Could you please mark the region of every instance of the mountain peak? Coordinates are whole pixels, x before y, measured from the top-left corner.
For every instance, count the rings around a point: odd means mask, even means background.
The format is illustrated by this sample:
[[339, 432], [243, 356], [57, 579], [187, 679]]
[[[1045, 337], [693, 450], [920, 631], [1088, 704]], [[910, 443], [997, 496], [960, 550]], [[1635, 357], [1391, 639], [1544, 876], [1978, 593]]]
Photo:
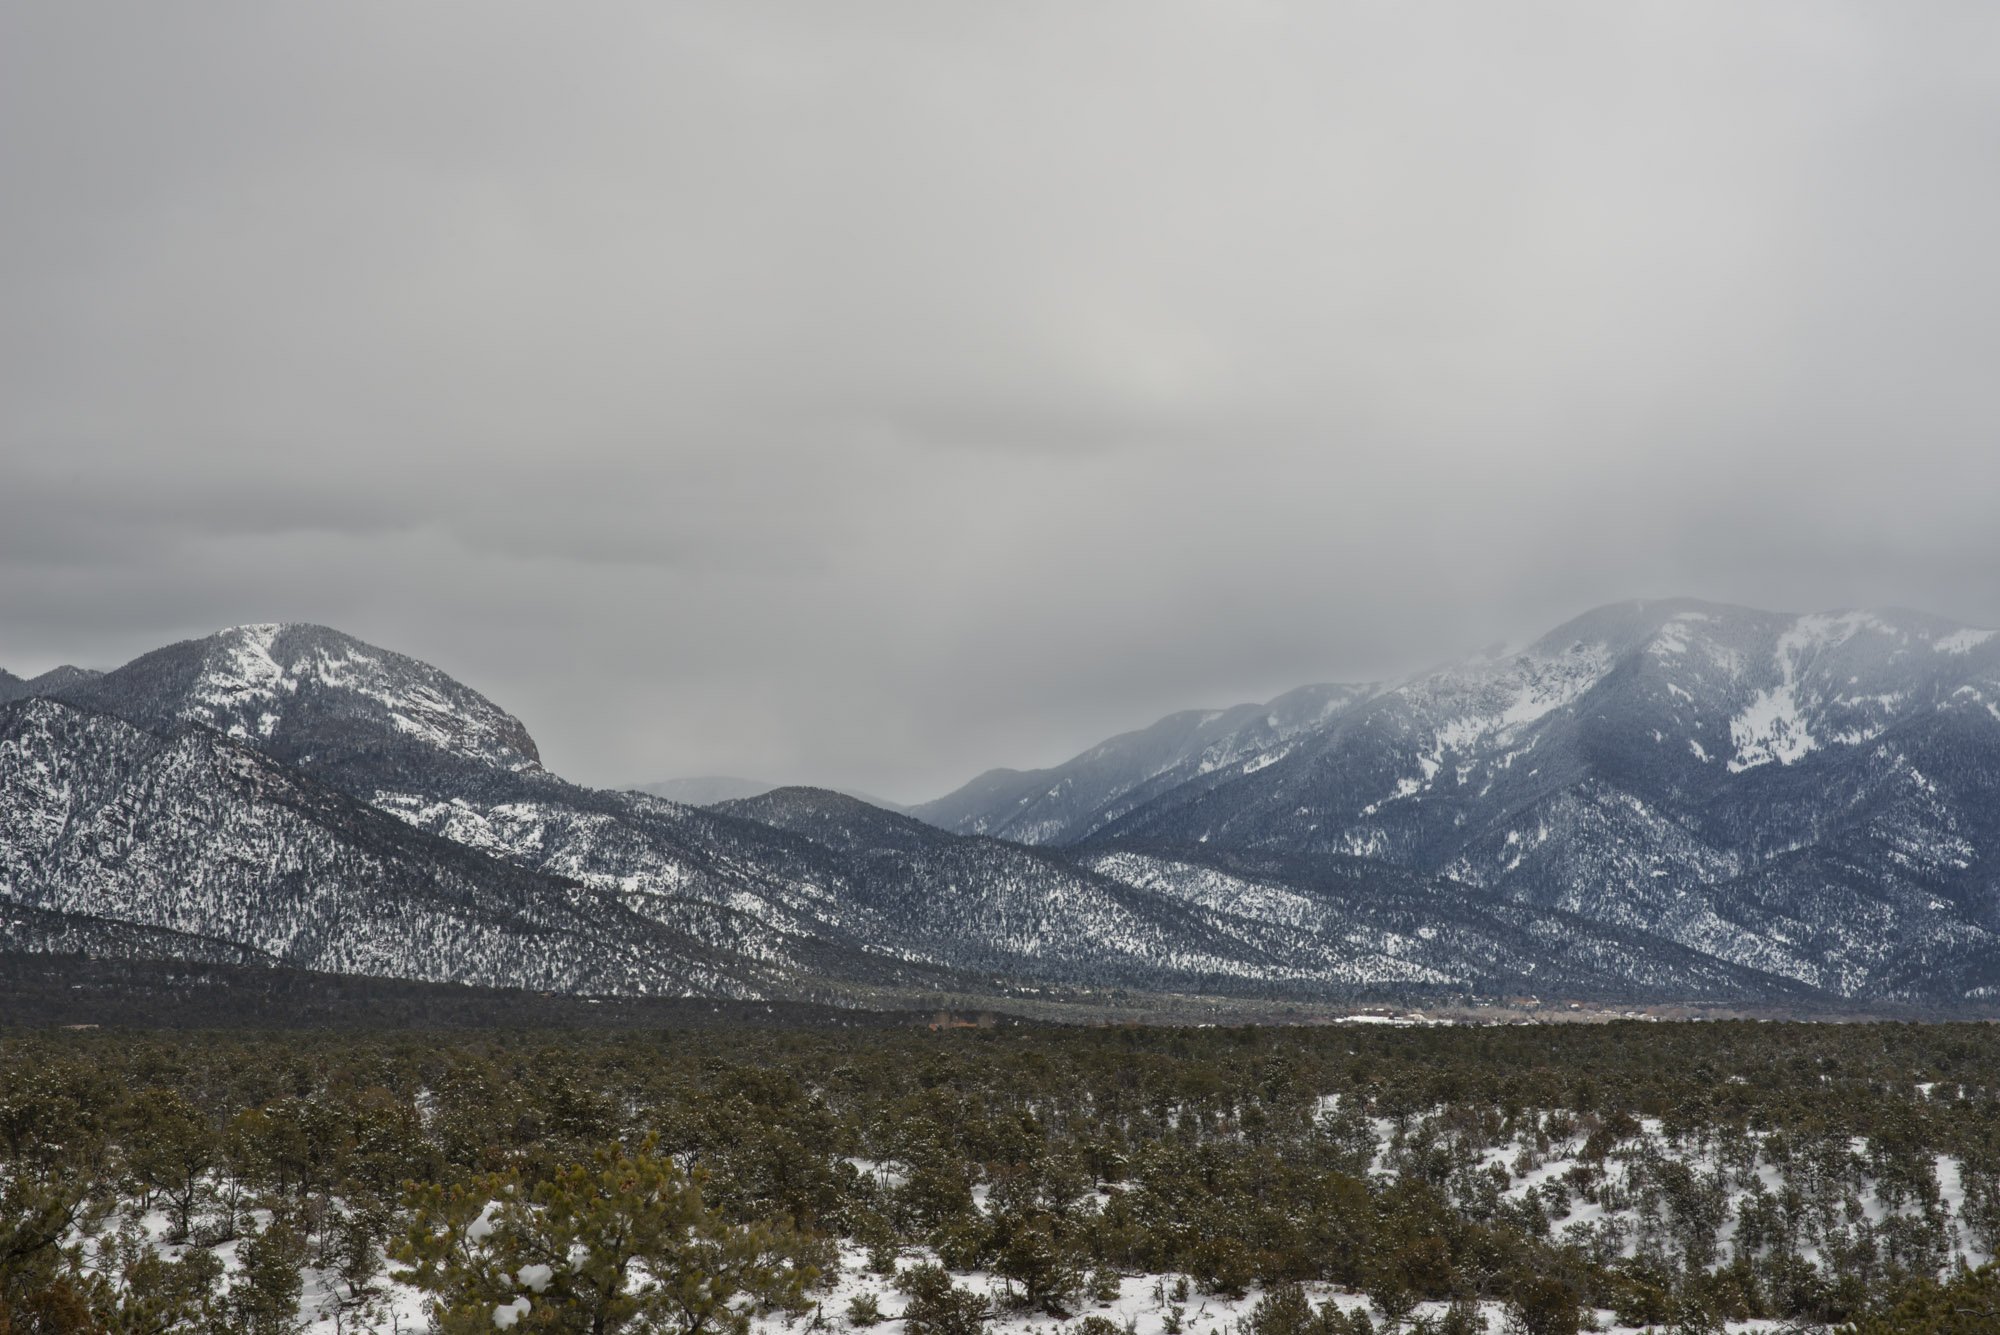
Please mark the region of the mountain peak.
[[32, 678], [24, 679], [0, 669], [0, 703], [27, 697], [57, 695], [68, 689], [87, 683], [101, 676], [99, 672], [70, 665], [61, 665]]
[[1525, 652], [1540, 656], [1560, 653], [1577, 643], [1600, 643], [1616, 656], [1637, 649], [1676, 624], [1775, 625], [1787, 619], [1788, 614], [1767, 612], [1745, 607], [1690, 598], [1621, 600], [1599, 606], [1565, 621], [1532, 642]]
[[336, 629], [311, 623], [251, 623], [155, 650], [110, 673], [59, 692], [163, 730], [193, 722], [282, 755], [313, 755], [326, 762], [348, 753], [403, 751], [439, 753], [512, 770], [539, 766], [539, 752], [523, 724], [488, 699], [430, 664], [374, 646]]
[[632, 785], [629, 790], [692, 806], [710, 806], [720, 803], [758, 797], [781, 786], [775, 782], [724, 775], [703, 775], [685, 777]]

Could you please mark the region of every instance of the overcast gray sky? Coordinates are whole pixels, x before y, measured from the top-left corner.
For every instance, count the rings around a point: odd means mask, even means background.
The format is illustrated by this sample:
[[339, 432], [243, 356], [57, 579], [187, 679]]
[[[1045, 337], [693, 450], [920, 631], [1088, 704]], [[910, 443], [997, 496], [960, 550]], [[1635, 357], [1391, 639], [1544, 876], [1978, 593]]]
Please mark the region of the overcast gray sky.
[[0, 0], [0, 666], [112, 665], [154, 645], [249, 620], [317, 620], [440, 664], [522, 716], [557, 770], [594, 783], [726, 771], [926, 798], [993, 764], [1044, 764], [1166, 711], [1411, 669], [1623, 597], [1683, 594], [1789, 609], [1897, 603], [2000, 626], [2000, 79], [2000, 5], [1971, 3], [1061, 3], [22, 3]]

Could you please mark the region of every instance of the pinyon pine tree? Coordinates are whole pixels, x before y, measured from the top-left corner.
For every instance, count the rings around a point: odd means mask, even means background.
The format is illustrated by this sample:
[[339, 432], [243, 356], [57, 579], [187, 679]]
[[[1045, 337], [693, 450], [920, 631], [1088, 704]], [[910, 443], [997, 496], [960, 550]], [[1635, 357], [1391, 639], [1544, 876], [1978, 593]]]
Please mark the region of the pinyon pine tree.
[[439, 1333], [510, 1330], [608, 1335], [626, 1331], [674, 1335], [742, 1335], [751, 1305], [796, 1306], [815, 1273], [799, 1262], [790, 1230], [730, 1223], [709, 1210], [702, 1198], [700, 1176], [686, 1174], [649, 1138], [636, 1149], [606, 1146], [528, 1190], [504, 1175], [489, 1175], [457, 1188], [424, 1187], [415, 1194], [413, 1221], [397, 1252], [410, 1281], [433, 1295], [432, 1316]]

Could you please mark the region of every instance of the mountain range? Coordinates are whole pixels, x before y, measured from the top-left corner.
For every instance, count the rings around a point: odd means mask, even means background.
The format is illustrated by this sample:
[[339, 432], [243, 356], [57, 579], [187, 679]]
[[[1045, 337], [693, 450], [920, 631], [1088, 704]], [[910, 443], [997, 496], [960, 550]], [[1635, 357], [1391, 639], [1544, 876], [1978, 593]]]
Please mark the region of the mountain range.
[[1534, 994], [1599, 1000], [1982, 1007], [2000, 1000], [2000, 640], [1932, 617], [1901, 611], [1801, 616], [1673, 600], [1615, 605], [1586, 614], [1516, 652], [1492, 652], [1394, 682], [1309, 686], [1266, 703], [1175, 715], [1039, 772], [996, 771], [904, 814], [820, 789], [781, 788], [699, 807], [642, 792], [587, 789], [547, 772], [523, 723], [439, 669], [316, 625], [250, 625], [159, 649], [107, 674], [63, 668], [28, 681], [0, 673], [0, 948], [272, 967], [576, 993], [830, 1000], [888, 992], [1087, 988], [1329, 1000]]

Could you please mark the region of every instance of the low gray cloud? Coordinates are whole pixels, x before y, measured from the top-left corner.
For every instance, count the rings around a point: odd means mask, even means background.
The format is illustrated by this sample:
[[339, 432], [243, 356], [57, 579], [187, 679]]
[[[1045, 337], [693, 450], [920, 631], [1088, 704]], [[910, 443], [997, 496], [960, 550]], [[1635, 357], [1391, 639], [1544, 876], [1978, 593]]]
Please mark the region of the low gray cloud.
[[2000, 344], [1999, 88], [1989, 75], [2000, 13], [1983, 4], [1713, 4], [910, 4], [8, 6], [0, 19], [0, 663], [23, 672], [70, 660], [106, 665], [161, 642], [252, 619], [318, 620], [440, 663], [523, 715], [559, 769], [598, 782], [720, 770], [927, 797], [987, 765], [1044, 763], [1163, 711], [1411, 669], [1619, 597], [1685, 594], [1791, 608], [1894, 603], [2000, 626], [1999, 414], [1990, 375]]

